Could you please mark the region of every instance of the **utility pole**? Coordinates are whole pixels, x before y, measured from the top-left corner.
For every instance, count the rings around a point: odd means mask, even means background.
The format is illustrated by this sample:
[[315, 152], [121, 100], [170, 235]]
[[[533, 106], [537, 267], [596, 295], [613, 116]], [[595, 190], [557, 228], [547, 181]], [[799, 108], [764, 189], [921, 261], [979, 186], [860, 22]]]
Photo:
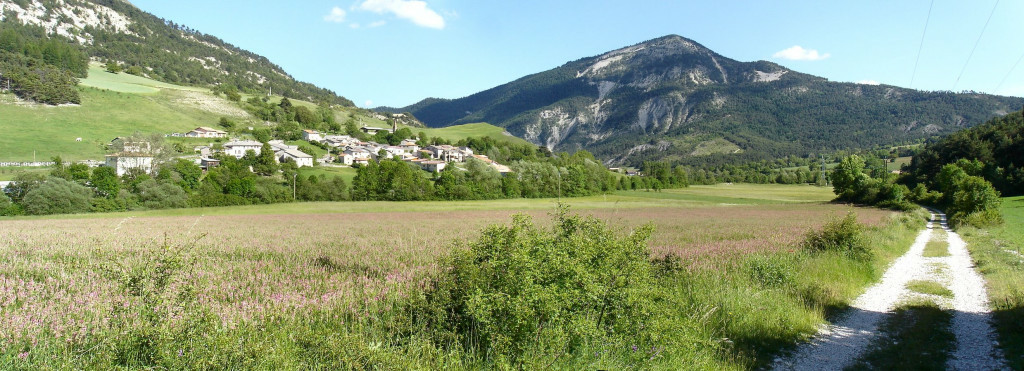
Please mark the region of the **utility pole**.
[[825, 160], [823, 154], [821, 156], [822, 163], [821, 168], [821, 178], [824, 182], [826, 187], [828, 186], [828, 182], [826, 176], [826, 169]]
[[293, 175], [293, 202], [296, 201], [296, 189], [297, 171]]

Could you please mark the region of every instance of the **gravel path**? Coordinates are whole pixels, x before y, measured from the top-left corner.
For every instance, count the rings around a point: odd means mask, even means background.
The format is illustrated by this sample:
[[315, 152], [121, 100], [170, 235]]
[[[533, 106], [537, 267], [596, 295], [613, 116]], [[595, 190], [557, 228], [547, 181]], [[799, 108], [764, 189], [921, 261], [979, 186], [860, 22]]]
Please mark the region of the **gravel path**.
[[[995, 344], [994, 335], [991, 326], [984, 281], [975, 271], [964, 242], [957, 234], [949, 230], [946, 224], [945, 215], [936, 213], [925, 229], [919, 234], [907, 253], [896, 260], [885, 273], [880, 281], [855, 300], [850, 309], [836, 323], [824, 326], [814, 338], [799, 347], [792, 355], [774, 360], [773, 369], [782, 370], [841, 370], [853, 364], [877, 337], [879, 324], [904, 299], [914, 296], [922, 296], [906, 289], [906, 284], [912, 280], [931, 280], [941, 283], [955, 293], [952, 300], [929, 296], [945, 307], [951, 307], [955, 312], [952, 326], [957, 342], [957, 349], [951, 358], [948, 368], [978, 370], [1005, 369]], [[924, 258], [922, 253], [935, 228], [945, 229], [948, 235], [950, 257]]]
[[956, 338], [957, 347], [947, 365], [949, 369], [964, 370], [984, 370], [1007, 369], [1001, 354], [996, 346], [995, 334], [991, 325], [991, 314], [984, 280], [976, 271], [964, 242], [958, 234], [948, 229], [944, 215], [940, 215], [942, 227], [947, 230], [950, 256], [948, 262], [952, 279], [949, 288], [954, 293], [953, 306], [954, 314], [952, 328]]

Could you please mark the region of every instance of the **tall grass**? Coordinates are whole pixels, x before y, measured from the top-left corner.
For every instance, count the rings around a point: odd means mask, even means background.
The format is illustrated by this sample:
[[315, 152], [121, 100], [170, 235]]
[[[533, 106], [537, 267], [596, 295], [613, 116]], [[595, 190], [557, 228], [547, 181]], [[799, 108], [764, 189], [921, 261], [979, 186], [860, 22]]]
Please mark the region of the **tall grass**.
[[[245, 215], [63, 220], [47, 219], [3, 221], [0, 245], [0, 368], [100, 368], [236, 369], [355, 368], [415, 369], [515, 367], [581, 369], [665, 368], [674, 369], [741, 369], [766, 364], [775, 353], [812, 334], [828, 314], [845, 306], [884, 271], [885, 265], [909, 246], [922, 219], [865, 208], [857, 211], [869, 222], [862, 235], [874, 252], [868, 261], [840, 253], [807, 251], [799, 246], [806, 231], [819, 228], [826, 215], [847, 210], [834, 205], [769, 206], [591, 210], [616, 236], [649, 221], [655, 226], [643, 261], [650, 266], [651, 278], [635, 292], [644, 293], [649, 316], [634, 316], [643, 330], [630, 329], [648, 340], [632, 342], [630, 336], [590, 335], [580, 337], [571, 352], [529, 347], [514, 362], [496, 363], [495, 349], [465, 346], [457, 340], [429, 335], [409, 299], [427, 290], [442, 269], [440, 257], [461, 249], [450, 240], [474, 240], [485, 225], [507, 222], [509, 211], [496, 210], [359, 213], [324, 215]], [[537, 211], [538, 229], [554, 225]]]

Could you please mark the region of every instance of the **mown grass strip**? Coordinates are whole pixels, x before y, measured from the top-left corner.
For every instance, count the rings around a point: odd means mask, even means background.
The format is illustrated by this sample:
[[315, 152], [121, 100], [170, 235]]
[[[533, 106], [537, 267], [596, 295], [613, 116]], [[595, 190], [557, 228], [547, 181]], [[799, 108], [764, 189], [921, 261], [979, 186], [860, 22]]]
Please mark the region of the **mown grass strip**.
[[902, 304], [891, 316], [884, 321], [880, 328], [882, 335], [855, 364], [847, 368], [848, 370], [883, 369], [941, 370], [945, 368], [949, 355], [955, 347], [955, 336], [950, 329], [953, 315], [950, 311], [944, 310], [934, 303], [925, 299]]
[[915, 280], [916, 281], [911, 281], [905, 286], [910, 290], [918, 293], [939, 296], [949, 298], [953, 298], [953, 292], [941, 284], [933, 281]]
[[923, 256], [927, 258], [934, 257], [945, 257], [950, 256], [948, 248], [948, 242], [946, 238], [946, 232], [942, 230], [935, 230], [930, 241], [927, 243], [923, 252]]

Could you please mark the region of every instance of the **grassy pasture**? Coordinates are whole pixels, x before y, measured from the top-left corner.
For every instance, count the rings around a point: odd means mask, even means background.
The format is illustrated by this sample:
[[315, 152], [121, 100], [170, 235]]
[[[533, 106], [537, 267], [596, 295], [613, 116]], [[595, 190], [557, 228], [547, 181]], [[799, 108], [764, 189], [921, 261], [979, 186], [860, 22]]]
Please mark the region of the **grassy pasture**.
[[442, 128], [422, 128], [399, 125], [399, 128], [407, 127], [416, 135], [421, 132], [425, 133], [430, 137], [437, 137], [451, 141], [455, 141], [469, 137], [489, 137], [501, 141], [506, 141], [516, 143], [529, 143], [521, 138], [505, 134], [505, 129], [486, 123], [472, 123], [470, 124], [455, 125]]
[[[59, 155], [68, 160], [102, 159], [105, 154], [103, 146], [115, 137], [129, 135], [135, 132], [150, 133], [185, 132], [199, 126], [215, 126], [220, 117], [247, 118], [248, 114], [225, 99], [214, 97], [205, 89], [173, 85], [127, 74], [111, 74], [94, 65], [90, 69], [90, 76], [80, 81], [81, 106], [55, 106], [15, 103], [11, 94], [6, 94], [0, 107], [0, 133], [0, 161], [31, 161], [34, 153], [40, 161]], [[80, 143], [75, 138], [83, 138]]]
[[[437, 268], [437, 259], [458, 246], [454, 241], [474, 239], [485, 225], [508, 222], [512, 213], [525, 212], [545, 224], [556, 199], [487, 201], [403, 203], [371, 202], [311, 203], [0, 220], [0, 364], [16, 367], [59, 368], [63, 365], [105, 368], [121, 365], [123, 357], [173, 368], [304, 368], [338, 359], [350, 359], [352, 365], [422, 368], [487, 366], [425, 345], [391, 343], [396, 335], [381, 327], [403, 318], [397, 303], [427, 283], [423, 279]], [[577, 212], [593, 215], [624, 231], [649, 222], [656, 227], [650, 243], [652, 256], [678, 255], [691, 274], [678, 284], [680, 320], [692, 324], [692, 349], [674, 351], [658, 364], [671, 368], [699, 365], [716, 368], [745, 368], [769, 360], [767, 353], [816, 329], [827, 307], [856, 296], [862, 287], [881, 271], [828, 256], [805, 256], [793, 250], [806, 231], [820, 226], [830, 217], [853, 211], [868, 225], [881, 227], [892, 212], [823, 203], [827, 190], [795, 186], [712, 186], [660, 192], [628, 192], [565, 201]], [[152, 266], [180, 267], [169, 286], [154, 295], [163, 298], [193, 298], [185, 304], [151, 308], [145, 298], [126, 292], [125, 279]], [[619, 368], [627, 366], [612, 359], [585, 356], [559, 361], [567, 368]], [[152, 359], [124, 353], [155, 332], [163, 341]], [[873, 243], [907, 247], [914, 231], [895, 233], [873, 234]], [[785, 287], [770, 286], [751, 273], [780, 270]], [[878, 266], [900, 253], [892, 247], [881, 250]], [[155, 323], [143, 315], [151, 311], [160, 315]], [[142, 290], [155, 290], [145, 279]]]
[[299, 168], [299, 176], [307, 177], [311, 175], [317, 176], [322, 175], [326, 176], [329, 179], [335, 176], [341, 176], [350, 186], [357, 172], [356, 168], [346, 167], [320, 166], [308, 167]]

